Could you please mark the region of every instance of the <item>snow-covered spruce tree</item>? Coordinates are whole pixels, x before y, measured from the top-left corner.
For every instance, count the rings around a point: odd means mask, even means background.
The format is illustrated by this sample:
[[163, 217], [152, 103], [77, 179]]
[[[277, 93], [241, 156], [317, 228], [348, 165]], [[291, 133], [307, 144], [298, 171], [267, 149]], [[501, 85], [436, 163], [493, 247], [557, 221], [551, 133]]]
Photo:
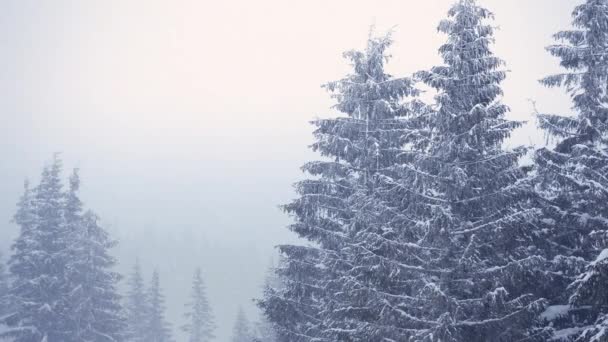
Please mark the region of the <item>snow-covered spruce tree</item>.
[[[86, 275], [80, 272], [81, 270], [69, 264], [80, 262], [78, 259], [84, 257], [79, 249], [81, 242], [81, 232], [83, 228], [83, 204], [78, 195], [80, 184], [80, 180], [77, 169], [74, 169], [69, 181], [69, 186], [68, 190], [64, 195], [64, 202], [63, 215], [65, 227], [70, 237], [65, 253], [68, 259], [65, 274], [67, 293], [65, 321], [69, 323], [70, 329], [73, 333], [70, 337], [70, 341], [76, 341], [80, 340], [81, 332], [80, 330], [85, 328], [87, 323], [87, 318], [81, 317], [84, 313], [80, 311], [80, 304], [87, 306], [87, 299], [82, 297], [82, 304], [79, 297], [82, 289], [79, 285], [84, 283]], [[76, 292], [70, 292], [72, 288]], [[83, 320], [81, 325], [80, 319]]]
[[67, 266], [66, 276], [71, 289], [68, 296], [68, 312], [73, 325], [72, 341], [122, 341], [124, 324], [121, 314], [122, 309], [116, 287], [121, 277], [110, 269], [116, 265], [116, 260], [109, 254], [109, 250], [116, 245], [116, 241], [112, 240], [109, 235], [98, 223], [98, 217], [91, 211], [83, 212], [83, 206], [78, 194], [80, 186], [79, 170], [75, 169], [69, 180], [69, 189], [66, 195], [64, 214], [65, 222], [71, 238], [69, 252], [70, 256]]
[[418, 94], [410, 78], [393, 78], [383, 70], [388, 57], [386, 51], [392, 42], [390, 36], [370, 38], [365, 51], [348, 51], [344, 56], [351, 61], [354, 71], [341, 80], [325, 85], [337, 101], [335, 108], [344, 114], [338, 118], [314, 120], [316, 141], [311, 147], [328, 159], [308, 163], [302, 169], [314, 177], [298, 183], [295, 188], [300, 197], [283, 208], [297, 221], [289, 229], [311, 242], [309, 246], [284, 245], [280, 247], [286, 261], [278, 269], [283, 287], [279, 290], [269, 289], [260, 304], [266, 316], [275, 326], [280, 341], [345, 340], [351, 320], [365, 314], [346, 309], [357, 304], [344, 297], [348, 293], [341, 287], [355, 285], [345, 283], [349, 271], [358, 267], [356, 259], [365, 249], [351, 242], [356, 235], [377, 220], [376, 205], [373, 199], [378, 183], [378, 175], [396, 163], [409, 130], [407, 122], [402, 118], [412, 106], [403, 106], [403, 98]]
[[254, 339], [252, 335], [250, 325], [248, 320], [242, 308], [239, 308], [236, 319], [231, 340], [231, 342], [252, 342]]
[[[12, 246], [14, 254], [8, 261], [10, 267], [11, 259], [15, 264], [17, 258], [26, 259], [25, 255], [33, 250], [33, 235], [36, 222], [36, 218], [34, 210], [33, 192], [30, 186], [29, 181], [25, 181], [23, 193], [17, 205], [18, 210], [12, 221], [20, 227], [20, 234]], [[14, 311], [6, 313], [9, 316], [1, 315], [0, 324], [8, 325], [12, 324], [14, 329], [21, 329], [16, 326], [19, 322], [18, 312]], [[4, 303], [11, 306], [13, 310], [17, 308], [17, 304], [19, 300], [14, 289], [9, 289], [5, 294]], [[19, 332], [14, 330], [14, 334]], [[6, 335], [0, 335], [0, 338]]]
[[148, 325], [148, 320], [150, 308], [149, 302], [147, 296], [139, 260], [137, 260], [129, 279], [129, 290], [126, 297], [126, 303], [124, 303], [126, 320], [126, 328], [125, 335], [128, 342], [146, 342], [146, 336]]
[[188, 342], [207, 342], [213, 340], [215, 327], [213, 312], [207, 298], [205, 285], [202, 276], [201, 268], [197, 268], [194, 277], [192, 287], [191, 301], [186, 304], [187, 311], [185, 317], [187, 320], [187, 324], [182, 327], [182, 330], [188, 333]]
[[[604, 284], [599, 279], [605, 279], [606, 264], [603, 260], [594, 261], [607, 246], [608, 212], [608, 120], [608, 0], [588, 0], [575, 8], [573, 14], [573, 29], [556, 33], [555, 38], [560, 43], [547, 47], [548, 51], [559, 59], [566, 72], [548, 77], [540, 81], [548, 87], [565, 87], [573, 100], [574, 115], [569, 116], [538, 114], [538, 120], [541, 128], [558, 141], [554, 148], [544, 148], [537, 151], [535, 159], [538, 167], [538, 191], [543, 199], [543, 220], [539, 223], [548, 233], [557, 261], [571, 266], [564, 271], [574, 282], [567, 292], [564, 286], [555, 286], [554, 297], [549, 311], [554, 312], [561, 308], [561, 314], [545, 315], [557, 320], [548, 323], [564, 341], [608, 341], [606, 318], [608, 312]], [[579, 337], [580, 330], [589, 324], [593, 325]], [[593, 326], [596, 319], [599, 327]]]
[[91, 210], [83, 214], [82, 203], [78, 195], [80, 179], [76, 168], [70, 178], [70, 186], [66, 196], [64, 217], [71, 237], [70, 256], [67, 266], [66, 277], [69, 282], [70, 290], [67, 299], [67, 311], [72, 325], [70, 340], [76, 342], [111, 342], [123, 340], [124, 320], [121, 314], [122, 308], [116, 287], [121, 277], [118, 273], [111, 270], [116, 264], [115, 259], [109, 255], [109, 250], [117, 244], [103, 228], [99, 226], [97, 217]]
[[51, 165], [44, 168], [39, 185], [32, 191], [27, 187], [19, 203], [15, 221], [20, 227], [20, 234], [13, 246], [13, 254], [9, 261], [9, 268], [13, 278], [13, 283], [8, 293], [14, 313], [5, 317], [4, 322], [11, 328], [2, 336], [13, 338], [14, 342], [46, 341], [51, 342], [69, 341], [71, 334], [69, 320], [66, 320], [66, 298], [69, 287], [65, 280], [65, 272], [68, 259], [67, 247], [69, 246], [69, 237], [63, 217], [64, 197], [61, 178], [62, 164], [56, 155]]
[[160, 281], [158, 271], [154, 270], [151, 282], [148, 290], [147, 297], [149, 301], [149, 309], [147, 319], [146, 335], [145, 342], [169, 342], [173, 341], [171, 331], [171, 327], [165, 318], [165, 300], [160, 285]]
[[19, 341], [75, 342], [90, 341], [119, 341], [122, 323], [118, 314], [120, 307], [114, 286], [118, 279], [116, 274], [106, 269], [113, 265], [113, 261], [107, 254], [106, 249], [113, 246], [106, 233], [97, 225], [92, 215], [82, 215], [82, 204], [77, 195], [79, 181], [76, 170], [71, 178], [69, 192], [63, 192], [61, 178], [61, 161], [55, 156], [52, 165], [45, 168], [42, 174], [40, 185], [31, 191], [27, 182], [14, 219], [21, 229], [19, 236], [13, 246], [14, 253], [9, 262], [9, 267], [15, 281], [9, 289], [7, 299], [12, 311], [2, 320], [11, 328], [4, 335]]
[[447, 42], [438, 49], [444, 64], [418, 74], [422, 81], [437, 90], [435, 111], [427, 122], [431, 132], [430, 141], [424, 149], [408, 151], [409, 161], [400, 166], [397, 179], [385, 178], [385, 182], [395, 185], [387, 198], [400, 200], [401, 205], [392, 225], [411, 247], [403, 257], [401, 267], [392, 271], [405, 273], [399, 276], [402, 281], [401, 305], [386, 308], [392, 312], [402, 337], [396, 331], [389, 337], [399, 341], [466, 342], [535, 340], [531, 333], [531, 325], [546, 303], [542, 296], [548, 285], [546, 278], [546, 261], [539, 246], [543, 243], [538, 233], [529, 222], [539, 211], [529, 205], [533, 196], [525, 169], [519, 166], [519, 160], [526, 152], [525, 148], [503, 149], [504, 142], [521, 123], [504, 119], [509, 108], [501, 102], [501, 82], [505, 79], [504, 62], [492, 53], [493, 28], [488, 22], [493, 16], [491, 12], [477, 5], [474, 0], [459, 0], [449, 9], [448, 18], [440, 23], [439, 30], [447, 35]]
[[117, 285], [122, 276], [111, 269], [116, 265], [116, 260], [109, 253], [109, 249], [115, 247], [116, 241], [111, 239], [107, 231], [99, 225], [97, 215], [90, 211], [86, 211], [82, 219], [82, 231], [78, 234], [77, 250], [79, 257], [70, 262], [69, 269], [76, 270], [81, 277], [70, 294], [70, 314], [74, 317], [77, 324], [75, 332], [75, 341], [106, 342], [124, 341], [125, 322], [122, 312], [121, 298], [117, 290]]

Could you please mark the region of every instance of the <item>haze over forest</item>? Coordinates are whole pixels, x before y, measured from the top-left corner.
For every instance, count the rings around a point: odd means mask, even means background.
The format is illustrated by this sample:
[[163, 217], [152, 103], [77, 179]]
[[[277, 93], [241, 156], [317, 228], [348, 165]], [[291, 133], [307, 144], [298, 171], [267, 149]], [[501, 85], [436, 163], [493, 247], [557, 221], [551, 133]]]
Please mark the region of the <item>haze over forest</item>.
[[[101, 224], [120, 243], [109, 252], [118, 259], [117, 271], [128, 277], [138, 259], [147, 283], [157, 268], [167, 303], [167, 317], [179, 342], [187, 336], [178, 329], [183, 323], [184, 303], [188, 302], [194, 271], [200, 266], [217, 326], [216, 341], [229, 341], [240, 306], [251, 321], [257, 321], [261, 314], [253, 299], [261, 298], [269, 267], [279, 262], [276, 245], [306, 243], [286, 228], [294, 220], [278, 207], [297, 198], [292, 184], [305, 178], [301, 166], [320, 157], [308, 147], [314, 142], [312, 120], [337, 116], [335, 101], [321, 85], [344, 77], [353, 70], [342, 53], [353, 49], [364, 50], [370, 36], [381, 36], [391, 30], [394, 43], [387, 51], [392, 57], [385, 68], [390, 75], [407, 76], [443, 63], [437, 51], [447, 38], [436, 29], [455, 0], [304, 1], [292, 2], [276, 0], [239, 1], [149, 0], [68, 1], [9, 0], [0, 4], [0, 155], [0, 252], [5, 263], [20, 229], [11, 222], [26, 178], [36, 185], [42, 169], [58, 151], [64, 166], [64, 181], [74, 167], [80, 169], [82, 201], [99, 215]], [[533, 112], [569, 114], [572, 102], [563, 88], [548, 89], [537, 80], [561, 71], [558, 60], [545, 51], [555, 33], [570, 27], [572, 10], [581, 0], [478, 0], [479, 4], [492, 10], [498, 27], [492, 51], [506, 61], [507, 77], [501, 85], [504, 92], [503, 102], [512, 109], [505, 117], [529, 122], [515, 131], [505, 146], [531, 145], [540, 148], [550, 141], [538, 127]], [[431, 102], [436, 91], [423, 85], [422, 99]], [[127, 281], [122, 281], [119, 290], [126, 291]]]

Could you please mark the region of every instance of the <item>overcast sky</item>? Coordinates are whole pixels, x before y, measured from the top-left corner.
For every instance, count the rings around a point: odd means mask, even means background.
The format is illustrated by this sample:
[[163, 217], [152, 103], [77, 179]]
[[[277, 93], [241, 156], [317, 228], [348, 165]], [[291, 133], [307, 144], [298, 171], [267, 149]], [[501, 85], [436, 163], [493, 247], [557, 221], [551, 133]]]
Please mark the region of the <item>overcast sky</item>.
[[[25, 177], [36, 180], [41, 168], [56, 150], [61, 152], [67, 168], [81, 167], [84, 201], [104, 219], [104, 223], [122, 243], [116, 251], [122, 272], [129, 270], [138, 256], [148, 276], [154, 266], [158, 267], [169, 305], [169, 317], [176, 328], [182, 324], [181, 315], [194, 267], [202, 266], [219, 326], [218, 341], [228, 341], [238, 306], [243, 305], [252, 319], [257, 314], [251, 299], [259, 296], [265, 271], [274, 255], [274, 245], [295, 240], [285, 227], [290, 221], [277, 207], [293, 198], [291, 184], [302, 176], [298, 167], [315, 156], [306, 147], [312, 142], [308, 120], [331, 114], [332, 101], [319, 85], [343, 76], [350, 69], [341, 56], [343, 51], [364, 46], [370, 25], [375, 24], [377, 33], [395, 28], [390, 73], [406, 75], [442, 62], [435, 51], [446, 38], [435, 31], [439, 20], [443, 18], [452, 0], [308, 0], [304, 1], [262, 0], [219, 1], [195, 0], [5, 0], [0, 3], [0, 223], [0, 246], [7, 248], [16, 231], [9, 223]], [[479, 0], [496, 13], [496, 53], [506, 60], [510, 73], [504, 85], [506, 103], [512, 107], [511, 118], [533, 122], [517, 133], [511, 144], [542, 144], [544, 136], [534, 129], [530, 99], [543, 111], [567, 113], [571, 104], [560, 90], [544, 90], [536, 80], [558, 70], [557, 61], [544, 51], [555, 31], [568, 27], [575, 0]]]

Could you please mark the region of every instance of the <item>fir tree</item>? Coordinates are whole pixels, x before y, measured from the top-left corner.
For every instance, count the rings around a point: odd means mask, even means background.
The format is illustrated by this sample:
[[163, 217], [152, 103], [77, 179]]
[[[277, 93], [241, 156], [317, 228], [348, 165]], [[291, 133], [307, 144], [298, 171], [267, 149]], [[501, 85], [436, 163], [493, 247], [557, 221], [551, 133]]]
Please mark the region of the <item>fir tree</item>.
[[[556, 283], [551, 294], [553, 306], [548, 309], [549, 314], [561, 308], [561, 315], [549, 315], [549, 329], [556, 330], [556, 335], [566, 341], [608, 341], [606, 315], [605, 287], [600, 280], [604, 279], [606, 264], [603, 258], [597, 258], [606, 247], [608, 224], [608, 145], [608, 60], [605, 55], [608, 48], [608, 0], [587, 0], [573, 10], [573, 29], [559, 32], [553, 37], [560, 42], [547, 48], [552, 55], [558, 57], [565, 72], [547, 77], [540, 82], [548, 87], [565, 87], [573, 100], [574, 116], [538, 114], [539, 126], [557, 141], [555, 148], [542, 148], [535, 154], [538, 167], [538, 191], [542, 198], [543, 218], [538, 224], [548, 232], [547, 237], [551, 242], [556, 262], [567, 265], [562, 272], [573, 284], [567, 288], [562, 282]], [[597, 320], [597, 326], [584, 327]]]
[[145, 342], [169, 342], [173, 341], [171, 335], [171, 328], [165, 319], [165, 301], [160, 284], [159, 275], [156, 269], [153, 273], [151, 283], [147, 295], [149, 303], [149, 308], [147, 320], [146, 335]]
[[114, 244], [97, 224], [94, 214], [82, 215], [82, 204], [77, 194], [80, 183], [76, 169], [70, 180], [70, 187], [67, 193], [62, 191], [61, 172], [61, 162], [56, 155], [52, 164], [43, 170], [40, 184], [31, 191], [27, 182], [14, 219], [20, 227], [20, 234], [13, 246], [14, 253], [8, 263], [14, 280], [7, 297], [12, 312], [2, 320], [11, 328], [4, 335], [18, 341], [37, 341], [44, 340], [49, 342], [90, 341], [119, 341], [122, 323], [119, 315], [120, 307], [115, 287], [118, 275], [107, 269], [115, 264], [106, 251]]
[[348, 51], [344, 56], [352, 62], [353, 73], [338, 81], [325, 85], [337, 101], [335, 108], [342, 113], [341, 117], [314, 121], [316, 142], [311, 147], [329, 160], [310, 162], [302, 168], [314, 177], [296, 184], [299, 198], [284, 207], [285, 211], [292, 215], [296, 221], [289, 229], [311, 242], [308, 246], [280, 246], [286, 262], [279, 268], [283, 289], [268, 289], [260, 305], [268, 318], [274, 325], [281, 341], [308, 341], [316, 339], [347, 340], [359, 334], [354, 327], [360, 322], [374, 319], [369, 312], [348, 309], [366, 300], [365, 295], [356, 289], [360, 287], [357, 277], [364, 276], [364, 270], [378, 263], [378, 258], [359, 259], [370, 250], [360, 243], [373, 235], [374, 241], [385, 239], [371, 231], [377, 227], [378, 207], [374, 197], [382, 173], [399, 161], [403, 146], [410, 138], [409, 122], [402, 118], [420, 105], [417, 101], [403, 105], [403, 98], [418, 94], [410, 78], [394, 78], [383, 70], [389, 56], [385, 53], [392, 41], [389, 35], [380, 38], [370, 37], [365, 51]]
[[428, 141], [407, 152], [410, 160], [395, 169], [395, 178], [386, 177], [384, 181], [395, 186], [386, 195], [388, 203], [395, 203], [396, 213], [391, 225], [402, 235], [403, 253], [401, 266], [389, 270], [400, 273], [397, 278], [402, 287], [402, 294], [392, 293], [398, 300], [386, 309], [393, 311], [394, 325], [401, 330], [387, 329], [390, 339], [416, 341], [468, 342], [533, 340], [531, 324], [545, 306], [543, 294], [548, 286], [545, 257], [539, 249], [543, 242], [538, 233], [529, 222], [539, 212], [529, 204], [534, 197], [525, 171], [518, 162], [528, 149], [504, 150], [503, 143], [521, 123], [504, 119], [509, 108], [501, 102], [502, 91], [499, 84], [505, 79], [504, 62], [491, 52], [494, 28], [487, 22], [494, 15], [471, 0], [459, 0], [449, 10], [447, 19], [440, 23], [439, 30], [447, 35], [447, 42], [438, 49], [444, 64], [418, 74], [422, 81], [437, 91], [435, 112], [422, 125], [430, 135]]
[[233, 334], [230, 342], [253, 342], [253, 337], [250, 330], [250, 325], [248, 320], [242, 308], [239, 308], [233, 330]]
[[124, 324], [121, 314], [122, 309], [116, 287], [121, 276], [110, 269], [116, 265], [115, 259], [107, 252], [117, 244], [103, 228], [99, 226], [97, 217], [93, 212], [89, 211], [83, 214], [82, 203], [78, 196], [80, 180], [77, 168], [70, 178], [69, 190], [66, 195], [65, 214], [66, 225], [71, 235], [70, 257], [67, 267], [67, 277], [70, 282], [71, 289], [68, 297], [68, 308], [69, 316], [74, 324], [71, 340], [80, 342], [85, 341], [95, 342], [112, 341], [122, 341]]
[[137, 260], [129, 280], [129, 291], [126, 297], [125, 310], [126, 308], [126, 337], [129, 342], [147, 342], [146, 337], [148, 325], [148, 320], [150, 309], [150, 305], [147, 297], [139, 261]]
[[[25, 262], [26, 256], [34, 250], [34, 232], [36, 221], [35, 211], [33, 197], [33, 192], [30, 188], [29, 182], [25, 180], [23, 194], [17, 204], [17, 212], [12, 220], [20, 227], [20, 234], [12, 246], [14, 255], [9, 260], [9, 268], [11, 261], [15, 266], [14, 270], [20, 268], [21, 273], [26, 274], [32, 274], [36, 268], [26, 266], [28, 266]], [[5, 294], [5, 298], [4, 302], [15, 310], [7, 316], [2, 316], [1, 323], [7, 325], [13, 325], [13, 329], [28, 329], [31, 327], [17, 328], [18, 324], [24, 324], [19, 321], [21, 315], [17, 311], [19, 300], [18, 293], [14, 289], [10, 289]], [[13, 335], [26, 335], [27, 331], [20, 332], [15, 330]], [[19, 265], [16, 260], [20, 260]], [[19, 283], [15, 280], [14, 284]]]
[[76, 340], [96, 342], [109, 341], [122, 341], [124, 337], [125, 322], [122, 313], [121, 298], [117, 290], [117, 285], [122, 276], [111, 269], [116, 266], [116, 261], [107, 251], [117, 245], [116, 241], [111, 239], [107, 231], [99, 225], [97, 215], [89, 211], [84, 214], [82, 222], [82, 230], [79, 235], [81, 242], [77, 245], [80, 256], [70, 263], [70, 269], [77, 270], [82, 277], [77, 286], [71, 293], [71, 303], [76, 306], [69, 312], [74, 317], [78, 317], [77, 321], [78, 325], [75, 331]]
[[185, 315], [185, 317], [189, 322], [181, 328], [189, 335], [188, 342], [207, 342], [213, 340], [215, 327], [214, 319], [211, 307], [207, 299], [205, 284], [204, 284], [200, 268], [198, 268], [195, 273], [192, 287], [191, 302], [185, 305], [188, 311]]
[[14, 312], [3, 320], [11, 328], [3, 336], [12, 338], [16, 342], [46, 341], [50, 342], [69, 341], [71, 334], [69, 323], [66, 319], [67, 292], [69, 285], [65, 283], [65, 272], [69, 255], [67, 251], [70, 242], [63, 216], [63, 204], [64, 196], [61, 179], [62, 163], [56, 155], [51, 165], [44, 168], [39, 185], [32, 192], [27, 186], [19, 203], [15, 221], [20, 227], [20, 234], [13, 246], [13, 254], [9, 262], [9, 268], [14, 280], [9, 295]]

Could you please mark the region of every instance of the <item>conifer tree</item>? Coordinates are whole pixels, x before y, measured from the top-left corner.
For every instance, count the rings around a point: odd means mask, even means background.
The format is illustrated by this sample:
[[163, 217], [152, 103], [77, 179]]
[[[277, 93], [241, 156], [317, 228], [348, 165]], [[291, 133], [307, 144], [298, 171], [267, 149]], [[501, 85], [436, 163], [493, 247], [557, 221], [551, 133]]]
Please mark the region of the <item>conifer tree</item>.
[[13, 246], [13, 254], [9, 261], [9, 268], [14, 280], [9, 293], [13, 313], [3, 320], [11, 328], [2, 335], [11, 338], [16, 342], [45, 341], [50, 342], [69, 341], [71, 334], [69, 320], [66, 320], [66, 299], [69, 286], [65, 281], [65, 273], [68, 257], [69, 236], [63, 217], [64, 194], [62, 190], [63, 185], [61, 179], [62, 163], [56, 155], [51, 164], [43, 169], [40, 183], [33, 191], [27, 186], [19, 203], [15, 221], [20, 227], [20, 234]]
[[71, 336], [71, 341], [88, 341], [92, 342], [121, 341], [123, 337], [124, 320], [121, 314], [122, 309], [116, 287], [121, 276], [110, 269], [116, 265], [115, 259], [109, 255], [109, 249], [113, 248], [116, 244], [105, 230], [99, 226], [97, 216], [91, 211], [83, 212], [83, 205], [78, 196], [80, 181], [77, 168], [70, 177], [70, 185], [66, 197], [64, 214], [67, 228], [71, 237], [71, 244], [68, 250], [70, 254], [66, 274], [71, 289], [68, 294], [67, 309], [70, 318], [73, 324]]
[[290, 229], [313, 244], [305, 246], [284, 245], [280, 247], [286, 262], [278, 269], [283, 289], [268, 289], [260, 305], [266, 316], [274, 324], [280, 341], [308, 341], [316, 339], [347, 340], [357, 334], [353, 328], [357, 320], [373, 319], [367, 312], [348, 309], [366, 300], [364, 293], [356, 291], [359, 286], [356, 277], [364, 276], [364, 270], [378, 263], [378, 258], [360, 259], [361, 255], [369, 252], [361, 242], [369, 237], [376, 241], [387, 240], [373, 232], [377, 226], [379, 205], [375, 200], [382, 173], [399, 161], [402, 147], [410, 138], [409, 123], [402, 118], [419, 106], [419, 102], [403, 103], [403, 99], [418, 94], [410, 78], [394, 78], [383, 70], [389, 57], [386, 52], [392, 41], [389, 35], [380, 38], [370, 37], [365, 51], [349, 51], [344, 55], [352, 64], [353, 72], [343, 79], [325, 85], [337, 102], [335, 108], [343, 114], [338, 118], [314, 120], [316, 140], [312, 148], [328, 159], [308, 163], [302, 169], [314, 177], [295, 185], [299, 198], [283, 208], [296, 219]]
[[126, 297], [125, 309], [126, 321], [126, 337], [128, 342], [146, 342], [148, 324], [148, 320], [150, 309], [150, 305], [147, 296], [139, 260], [137, 260], [129, 280], [129, 291]]
[[207, 342], [213, 340], [215, 336], [214, 335], [215, 325], [212, 310], [207, 298], [205, 285], [202, 276], [201, 270], [199, 267], [195, 273], [192, 288], [191, 301], [186, 306], [188, 312], [184, 315], [188, 322], [188, 323], [181, 328], [189, 335], [188, 342]]
[[529, 204], [534, 198], [525, 169], [517, 163], [527, 150], [523, 147], [505, 151], [502, 144], [521, 123], [504, 119], [509, 108], [501, 102], [502, 91], [499, 84], [505, 79], [504, 62], [491, 52], [494, 29], [488, 22], [494, 15], [473, 0], [459, 0], [449, 9], [448, 18], [439, 23], [439, 31], [447, 35], [447, 42], [438, 49], [444, 64], [417, 74], [424, 83], [437, 90], [435, 111], [421, 125], [428, 138], [416, 148], [408, 151], [409, 160], [395, 168], [393, 178], [385, 176], [384, 181], [395, 186], [385, 196], [397, 211], [390, 224], [396, 234], [400, 234], [404, 252], [399, 266], [386, 269], [398, 275], [393, 290], [401, 283], [401, 293], [391, 292], [396, 299], [386, 309], [392, 312], [393, 321], [382, 336], [398, 340], [436, 342], [469, 342], [534, 340], [531, 325], [546, 303], [543, 294], [548, 286], [545, 257], [540, 249], [544, 242], [530, 223], [539, 211]]
[[147, 296], [149, 303], [149, 308], [147, 320], [146, 335], [145, 341], [150, 342], [169, 342], [173, 341], [171, 335], [171, 328], [165, 319], [165, 300], [160, 285], [160, 281], [158, 271], [154, 270], [148, 291]]
[[587, 0], [574, 8], [573, 15], [573, 28], [554, 35], [558, 43], [547, 48], [550, 54], [560, 59], [561, 66], [566, 70], [562, 73], [544, 78], [541, 83], [548, 87], [565, 87], [572, 99], [574, 115], [538, 114], [539, 126], [557, 141], [554, 148], [543, 148], [537, 151], [535, 159], [538, 167], [538, 191], [542, 198], [543, 218], [538, 224], [547, 232], [557, 262], [567, 265], [562, 272], [572, 283], [568, 288], [561, 283], [556, 283], [551, 293], [552, 305], [544, 316], [550, 318], [548, 328], [565, 341], [608, 341], [606, 311], [605, 278], [606, 266], [604, 250], [607, 246], [608, 216], [608, 116], [608, 61], [607, 57], [608, 41], [608, 0]]
[[14, 253], [8, 263], [14, 282], [6, 297], [12, 312], [2, 319], [10, 328], [3, 336], [26, 342], [43, 340], [49, 342], [91, 341], [89, 342], [121, 341], [122, 324], [119, 314], [121, 309], [116, 293], [115, 284], [119, 279], [117, 274], [109, 270], [115, 261], [107, 254], [107, 250], [114, 245], [105, 231], [99, 227], [93, 214], [82, 215], [82, 204], [77, 194], [80, 183], [76, 169], [70, 180], [70, 186], [67, 192], [63, 191], [61, 178], [62, 164], [56, 155], [51, 165], [44, 168], [39, 186], [31, 190], [27, 181], [14, 220], [20, 227], [20, 234], [13, 246]]
[[249, 322], [242, 308], [239, 308], [233, 330], [233, 334], [230, 342], [252, 342], [253, 338]]
[[125, 323], [122, 313], [121, 297], [118, 293], [117, 286], [122, 276], [111, 269], [116, 266], [116, 259], [110, 255], [108, 250], [116, 246], [117, 242], [111, 238], [106, 230], [99, 225], [97, 215], [90, 211], [86, 211], [83, 217], [79, 248], [82, 255], [69, 264], [71, 269], [78, 270], [83, 277], [78, 283], [76, 289], [71, 292], [71, 304], [79, 304], [69, 311], [73, 317], [79, 317], [77, 321], [76, 340], [96, 342], [109, 341], [122, 341], [124, 337]]
[[[11, 260], [15, 265], [17, 259], [21, 259], [22, 266], [20, 267], [22, 273], [33, 273], [33, 268], [26, 269], [27, 265], [23, 263], [27, 254], [34, 250], [34, 232], [36, 221], [33, 197], [33, 192], [28, 181], [25, 180], [23, 193], [17, 205], [17, 211], [12, 221], [20, 227], [20, 233], [18, 237], [12, 245], [13, 255], [8, 262], [10, 267]], [[17, 327], [20, 318], [17, 311], [19, 300], [16, 296], [18, 293], [13, 289], [9, 289], [5, 294], [4, 303], [11, 306], [14, 311], [10, 312], [8, 316], [1, 315], [0, 324], [9, 325], [13, 325], [13, 330], [12, 335], [14, 336], [18, 334], [22, 336], [26, 335], [27, 331], [19, 332], [18, 329], [22, 329], [26, 330], [30, 327], [20, 328]], [[0, 338], [8, 336], [5, 334], [0, 334]], [[18, 285], [18, 280], [13, 283]]]

